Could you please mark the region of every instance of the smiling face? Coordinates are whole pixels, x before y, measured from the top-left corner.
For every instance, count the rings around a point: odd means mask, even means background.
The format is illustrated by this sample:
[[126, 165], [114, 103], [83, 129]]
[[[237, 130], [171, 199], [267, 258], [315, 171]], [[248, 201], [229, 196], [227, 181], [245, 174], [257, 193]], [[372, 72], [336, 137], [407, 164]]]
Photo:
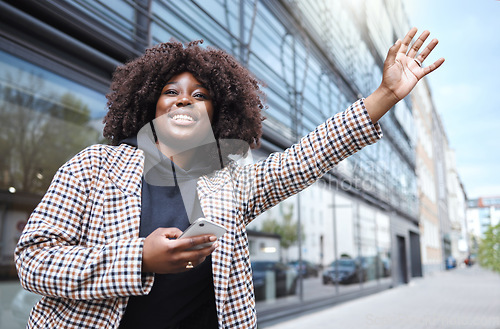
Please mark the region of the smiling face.
[[164, 86], [156, 105], [156, 111], [154, 123], [159, 142], [165, 146], [172, 152], [181, 152], [210, 142], [215, 140], [214, 138], [211, 124], [213, 119], [214, 110], [210, 93], [190, 72], [184, 72], [174, 76]]

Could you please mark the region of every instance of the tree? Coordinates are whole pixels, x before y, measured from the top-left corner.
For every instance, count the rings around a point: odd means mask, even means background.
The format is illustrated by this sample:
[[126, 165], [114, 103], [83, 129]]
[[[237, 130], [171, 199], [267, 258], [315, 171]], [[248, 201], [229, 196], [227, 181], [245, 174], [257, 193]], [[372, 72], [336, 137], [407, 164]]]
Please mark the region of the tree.
[[480, 242], [479, 246], [478, 255], [479, 264], [484, 267], [495, 271], [500, 273], [500, 223], [494, 226], [490, 226], [485, 233], [484, 238]]
[[0, 86], [0, 149], [2, 156], [0, 160], [0, 189], [6, 189], [12, 186], [18, 191], [40, 194], [44, 193], [57, 169], [70, 157], [85, 147], [99, 141], [100, 132], [91, 126], [90, 110], [86, 104], [74, 94], [67, 92], [63, 94], [58, 90], [45, 84], [45, 79], [32, 75], [29, 80], [29, 85], [21, 86], [15, 82], [24, 78], [21, 70], [15, 80], [12, 76], [7, 76]]
[[[290, 203], [287, 207], [284, 203], [280, 203], [278, 207], [280, 211], [280, 221], [272, 217], [268, 218], [263, 221], [261, 230], [267, 233], [271, 233], [280, 235], [280, 246], [285, 250], [286, 250], [295, 243], [297, 242], [299, 237], [298, 232], [299, 227], [297, 222], [293, 220], [293, 211], [294, 205]], [[302, 234], [302, 240], [304, 240], [304, 234]]]

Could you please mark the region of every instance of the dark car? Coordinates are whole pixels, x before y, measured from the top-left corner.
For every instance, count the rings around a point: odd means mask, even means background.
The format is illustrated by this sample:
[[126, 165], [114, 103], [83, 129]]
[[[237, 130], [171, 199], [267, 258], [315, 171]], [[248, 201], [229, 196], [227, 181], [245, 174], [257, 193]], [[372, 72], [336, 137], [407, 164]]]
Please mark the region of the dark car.
[[301, 261], [295, 261], [288, 263], [291, 266], [304, 278], [313, 277], [318, 277], [319, 273], [319, 270], [317, 266], [312, 263], [308, 261], [303, 260]]
[[255, 261], [251, 263], [253, 274], [253, 280], [255, 296], [256, 300], [265, 300], [271, 296], [266, 296], [266, 285], [271, 283], [267, 281], [271, 278], [275, 278], [273, 283], [275, 287], [275, 297], [281, 297], [295, 294], [296, 290], [298, 275], [294, 268], [280, 262], [266, 261]]
[[366, 271], [361, 265], [360, 262], [354, 259], [340, 259], [333, 262], [324, 270], [322, 278], [323, 284], [335, 283], [346, 284], [354, 283], [358, 282], [365, 281], [367, 276]]

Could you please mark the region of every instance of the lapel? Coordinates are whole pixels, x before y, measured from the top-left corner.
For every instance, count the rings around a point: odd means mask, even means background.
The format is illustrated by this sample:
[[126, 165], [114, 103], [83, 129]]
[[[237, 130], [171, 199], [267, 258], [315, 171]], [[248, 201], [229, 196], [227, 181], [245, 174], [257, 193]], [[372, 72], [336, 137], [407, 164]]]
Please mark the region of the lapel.
[[109, 164], [109, 169], [108, 171], [110, 180], [123, 192], [127, 195], [139, 197], [141, 196], [142, 181], [142, 177], [144, 166], [144, 156], [143, 151], [134, 147], [124, 144], [118, 146], [114, 155], [115, 156], [110, 157]]
[[144, 156], [142, 151], [131, 146], [127, 145], [122, 145], [112, 149], [105, 165], [108, 167], [108, 178], [114, 189], [108, 190], [104, 198], [106, 207], [112, 208], [116, 216], [116, 221], [106, 221], [107, 225], [107, 238], [116, 239], [131, 239], [139, 237], [141, 206], [142, 182], [142, 177], [144, 162]]
[[197, 188], [201, 206], [204, 214], [207, 219], [224, 226], [227, 228], [227, 232], [219, 241], [219, 246], [212, 254], [212, 260], [213, 280], [216, 297], [217, 311], [221, 314], [228, 296], [229, 277], [231, 269], [231, 263], [233, 251], [236, 241], [235, 237], [236, 227], [236, 219], [234, 215], [231, 216], [233, 206], [232, 189], [232, 184], [227, 184], [229, 177], [226, 169], [222, 169], [209, 176], [202, 176], [198, 181]]

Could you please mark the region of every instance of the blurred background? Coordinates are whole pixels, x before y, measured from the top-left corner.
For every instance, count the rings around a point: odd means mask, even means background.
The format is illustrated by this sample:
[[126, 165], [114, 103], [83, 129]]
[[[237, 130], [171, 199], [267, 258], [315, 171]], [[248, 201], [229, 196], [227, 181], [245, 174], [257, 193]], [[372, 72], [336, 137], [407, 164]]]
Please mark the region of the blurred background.
[[175, 39], [181, 41], [204, 39], [204, 45], [226, 49], [264, 82], [268, 105], [262, 147], [251, 154], [254, 162], [287, 147], [328, 118], [346, 108], [357, 99], [369, 95], [381, 81], [383, 60], [389, 47], [413, 26], [428, 30], [441, 41], [425, 65], [445, 56], [444, 66], [419, 83], [413, 92], [380, 121], [385, 138], [346, 160], [313, 186], [270, 210], [248, 227], [249, 239], [259, 322], [308, 307], [313, 308], [403, 285], [415, 278], [459, 267], [479, 265], [500, 271], [499, 246], [500, 199], [499, 146], [496, 133], [500, 123], [500, 113], [496, 99], [500, 76], [499, 1], [361, 0], [179, 0], [53, 0], [47, 1], [1, 0], [0, 11], [0, 328], [24, 328], [30, 308], [40, 297], [20, 288], [13, 260], [13, 251], [28, 217], [41, 198], [59, 166], [88, 145], [107, 142], [102, 137], [102, 119], [106, 112], [106, 93], [115, 67], [139, 55], [149, 46]]

